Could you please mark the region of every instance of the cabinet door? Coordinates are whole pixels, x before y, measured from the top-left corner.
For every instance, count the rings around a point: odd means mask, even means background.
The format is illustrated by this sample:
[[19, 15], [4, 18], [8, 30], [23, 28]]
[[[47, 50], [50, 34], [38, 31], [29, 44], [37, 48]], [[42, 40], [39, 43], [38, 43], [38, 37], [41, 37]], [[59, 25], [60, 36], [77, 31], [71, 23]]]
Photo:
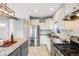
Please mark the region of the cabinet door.
[[76, 8], [74, 10], [74, 7], [77, 7], [76, 4], [77, 3], [66, 3], [65, 6], [65, 16], [72, 13], [72, 12], [76, 10]]
[[23, 56], [27, 56], [28, 54], [28, 41], [24, 43], [23, 44], [21, 47], [21, 55]]
[[56, 48], [54, 46], [54, 56], [58, 56], [58, 53]]
[[54, 46], [55, 45], [51, 44], [51, 56], [54, 56]]
[[20, 51], [17, 55], [16, 53], [16, 56], [21, 56]]
[[20, 56], [20, 47], [18, 48], [10, 54], [7, 56]]

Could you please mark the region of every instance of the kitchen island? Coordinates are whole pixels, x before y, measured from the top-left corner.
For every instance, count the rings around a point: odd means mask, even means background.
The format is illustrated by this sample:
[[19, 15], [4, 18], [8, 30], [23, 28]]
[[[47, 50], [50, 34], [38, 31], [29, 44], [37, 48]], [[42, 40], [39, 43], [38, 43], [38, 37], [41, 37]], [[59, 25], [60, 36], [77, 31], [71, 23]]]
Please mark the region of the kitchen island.
[[8, 47], [0, 47], [0, 56], [27, 56], [28, 54], [28, 40], [26, 39], [16, 39], [17, 43], [14, 44]]

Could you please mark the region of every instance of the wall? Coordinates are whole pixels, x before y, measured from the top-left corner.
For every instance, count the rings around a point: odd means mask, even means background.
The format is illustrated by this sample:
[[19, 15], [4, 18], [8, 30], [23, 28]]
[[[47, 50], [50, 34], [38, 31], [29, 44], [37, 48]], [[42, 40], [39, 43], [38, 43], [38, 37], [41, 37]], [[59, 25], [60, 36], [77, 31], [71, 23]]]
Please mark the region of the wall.
[[6, 26], [1, 27], [0, 25], [0, 39], [5, 39], [9, 38], [9, 25], [8, 27], [9, 23], [9, 22], [8, 18], [1, 14], [0, 15], [0, 24], [4, 24]]
[[13, 33], [15, 38], [23, 38], [23, 19], [18, 19], [20, 20], [14, 20], [13, 23]]
[[25, 39], [29, 39], [29, 25], [30, 27], [29, 23], [30, 25], [29, 20], [28, 22], [25, 18], [24, 20], [23, 23], [24, 21], [23, 30], [23, 35]]
[[[26, 33], [26, 35], [27, 37], [27, 33], [25, 32], [23, 32], [25, 31], [23, 25], [24, 27], [24, 19], [15, 20], [13, 19], [9, 19], [5, 16], [1, 14], [0, 15], [0, 24], [5, 24], [7, 26], [3, 27], [0, 26], [0, 39], [8, 39], [9, 38], [10, 40], [12, 31], [14, 35], [14, 38], [23, 38], [24, 37], [24, 33], [25, 33]], [[25, 28], [26, 30], [27, 32], [27, 28]], [[12, 23], [13, 23], [13, 24], [12, 25]], [[12, 26], [13, 26], [13, 27], [12, 28]]]
[[72, 30], [73, 32], [72, 31], [71, 35], [78, 35], [79, 37], [79, 27], [78, 23], [79, 25], [79, 20], [75, 20], [77, 21], [65, 21], [64, 24], [65, 28], [68, 29]]
[[58, 23], [58, 27], [60, 30], [63, 29], [63, 24], [64, 12], [64, 4], [62, 5], [61, 6], [58, 10], [53, 17], [55, 23], [56, 20]]

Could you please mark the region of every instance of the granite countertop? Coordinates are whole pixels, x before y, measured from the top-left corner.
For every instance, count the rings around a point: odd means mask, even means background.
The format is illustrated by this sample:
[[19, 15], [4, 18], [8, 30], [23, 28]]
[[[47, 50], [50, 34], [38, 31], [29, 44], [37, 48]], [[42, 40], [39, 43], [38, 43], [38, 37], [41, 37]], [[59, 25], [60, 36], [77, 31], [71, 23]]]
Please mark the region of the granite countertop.
[[19, 38], [15, 40], [18, 42], [8, 47], [0, 47], [0, 56], [7, 56], [20, 46], [26, 41], [28, 40], [26, 39], [20, 38], [19, 40]]
[[61, 44], [56, 43], [52, 40], [51, 39], [51, 43], [61, 52], [64, 57], [66, 55], [64, 54], [59, 46], [59, 45], [63, 45]]

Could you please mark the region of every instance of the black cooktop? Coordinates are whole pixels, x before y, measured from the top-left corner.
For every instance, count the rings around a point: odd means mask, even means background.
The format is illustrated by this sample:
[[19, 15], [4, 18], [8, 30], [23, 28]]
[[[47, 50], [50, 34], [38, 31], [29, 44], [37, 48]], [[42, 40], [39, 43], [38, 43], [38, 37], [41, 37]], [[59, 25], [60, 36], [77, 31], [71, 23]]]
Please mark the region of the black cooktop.
[[79, 56], [79, 48], [69, 44], [55, 44], [55, 45], [60, 51], [64, 56]]

